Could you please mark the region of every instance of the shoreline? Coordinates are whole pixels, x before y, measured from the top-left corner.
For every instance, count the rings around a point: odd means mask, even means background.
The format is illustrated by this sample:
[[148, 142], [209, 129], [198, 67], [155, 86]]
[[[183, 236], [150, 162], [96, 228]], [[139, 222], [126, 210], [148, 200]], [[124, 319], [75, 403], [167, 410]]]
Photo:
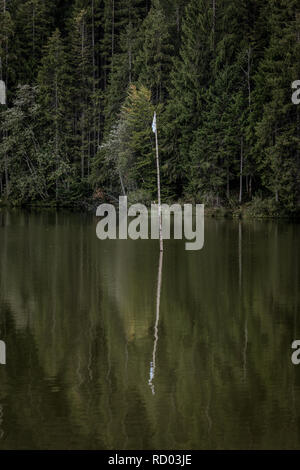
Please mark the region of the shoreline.
[[[229, 208], [225, 206], [204, 207], [204, 216], [208, 218], [227, 219], [251, 219], [274, 220], [300, 220], [300, 207], [293, 213], [288, 213], [281, 209], [280, 211], [273, 213], [256, 213], [251, 211], [251, 203], [245, 203], [247, 204], [233, 208]], [[0, 202], [0, 211], [4, 210], [53, 211], [61, 211], [65, 210], [74, 212], [95, 213], [98, 206], [103, 203], [107, 203], [109, 201], [98, 201], [97, 203], [85, 200], [74, 203], [64, 203], [44, 202], [21, 204], [16, 204]], [[180, 205], [192, 203], [188, 201], [177, 201], [168, 204], [180, 204]]]

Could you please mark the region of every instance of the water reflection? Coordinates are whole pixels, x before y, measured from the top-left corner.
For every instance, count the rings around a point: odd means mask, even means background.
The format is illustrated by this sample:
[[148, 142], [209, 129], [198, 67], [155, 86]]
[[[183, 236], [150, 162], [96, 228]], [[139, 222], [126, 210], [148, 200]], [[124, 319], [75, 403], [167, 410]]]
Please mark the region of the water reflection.
[[155, 387], [153, 381], [155, 377], [156, 359], [156, 354], [158, 339], [158, 328], [160, 312], [160, 304], [161, 288], [162, 278], [163, 256], [163, 251], [160, 251], [159, 258], [158, 272], [157, 281], [156, 306], [156, 313], [154, 331], [154, 341], [152, 357], [152, 362], [150, 362], [150, 374], [149, 385], [152, 391], [153, 396], [155, 393]]
[[299, 319], [299, 225], [283, 222], [205, 220], [205, 248], [198, 252], [186, 252], [181, 241], [168, 241], [158, 265], [157, 241], [133, 241], [127, 240], [100, 242], [95, 235], [96, 220], [87, 214], [13, 212], [0, 212], [0, 338], [6, 341], [7, 364], [0, 367], [0, 402], [3, 411], [1, 449], [18, 448], [155, 449], [226, 448], [298, 448], [300, 443], [300, 370], [290, 362], [292, 340], [300, 338]]

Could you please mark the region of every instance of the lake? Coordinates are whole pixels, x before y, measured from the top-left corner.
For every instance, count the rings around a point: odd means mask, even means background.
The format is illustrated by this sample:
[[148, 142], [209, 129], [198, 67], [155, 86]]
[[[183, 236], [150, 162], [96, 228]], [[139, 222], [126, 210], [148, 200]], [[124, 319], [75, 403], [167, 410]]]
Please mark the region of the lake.
[[204, 248], [199, 251], [184, 251], [184, 241], [176, 240], [165, 241], [165, 253], [160, 257], [158, 240], [98, 240], [96, 236], [96, 219], [93, 215], [68, 212], [1, 210], [0, 215], [0, 339], [6, 343], [6, 365], [0, 365], [0, 449], [300, 449], [300, 367], [291, 363], [292, 341], [300, 338], [300, 224], [286, 221], [234, 220], [206, 218]]

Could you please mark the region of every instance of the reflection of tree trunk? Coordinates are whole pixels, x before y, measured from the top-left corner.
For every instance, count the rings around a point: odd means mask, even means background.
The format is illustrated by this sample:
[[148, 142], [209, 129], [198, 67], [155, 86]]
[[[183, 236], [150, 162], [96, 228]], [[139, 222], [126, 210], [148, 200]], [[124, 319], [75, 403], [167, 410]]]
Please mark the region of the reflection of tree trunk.
[[[242, 224], [243, 223], [239, 222], [239, 244], [238, 248], [239, 268], [239, 289], [240, 305], [241, 311], [243, 306], [242, 287], [242, 273], [243, 269], [242, 246]], [[245, 316], [244, 333], [244, 337], [243, 360], [243, 374], [244, 380], [246, 379], [247, 367], [247, 354], [248, 336], [248, 332], [247, 315]]]
[[160, 251], [158, 271], [157, 293], [156, 296], [156, 318], [154, 330], [154, 342], [152, 358], [152, 362], [150, 362], [150, 377], [148, 382], [153, 394], [155, 394], [155, 390], [153, 382], [155, 376], [156, 358], [156, 354], [158, 339], [158, 328], [160, 309], [160, 299], [161, 291], [162, 275], [163, 257], [163, 253], [164, 252]]
[[[4, 413], [3, 410], [3, 406], [1, 403], [0, 408], [0, 425], [2, 425], [3, 421], [3, 417]], [[3, 437], [4, 435], [4, 431], [1, 427], [0, 429], [0, 441]]]
[[239, 223], [239, 260], [239, 288], [241, 292], [242, 276], [242, 225], [240, 221]]
[[[159, 161], [158, 140], [157, 124], [155, 120], [155, 128], [156, 126], [155, 132], [156, 152], [156, 156], [157, 176], [157, 180], [158, 200], [158, 204], [159, 224], [159, 229], [160, 247], [160, 251], [163, 251], [163, 244], [162, 225], [161, 204], [161, 199], [160, 178], [160, 172]], [[155, 112], [154, 118], [156, 121], [156, 114]]]
[[243, 364], [244, 380], [246, 379], [247, 369], [247, 352], [248, 336], [248, 332], [247, 317], [245, 318], [244, 333], [244, 343], [243, 360]]
[[242, 202], [242, 194], [243, 188], [242, 190], [243, 174], [243, 137], [241, 137], [241, 141], [240, 156], [240, 185], [239, 200], [240, 205]]

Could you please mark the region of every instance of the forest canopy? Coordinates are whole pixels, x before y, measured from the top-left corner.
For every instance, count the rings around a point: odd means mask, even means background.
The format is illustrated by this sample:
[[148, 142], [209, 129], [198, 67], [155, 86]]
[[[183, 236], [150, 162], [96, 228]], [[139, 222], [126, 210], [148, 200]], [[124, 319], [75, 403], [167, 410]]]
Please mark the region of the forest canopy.
[[2, 204], [22, 205], [27, 204], [74, 205], [106, 199], [113, 200], [125, 193], [131, 201], [149, 203], [157, 198], [154, 141], [151, 125], [154, 110], [157, 115], [163, 201], [197, 201], [212, 207], [226, 207], [237, 211], [242, 205], [253, 215], [295, 214], [300, 210], [300, 107], [292, 102], [292, 83], [300, 78], [300, 10], [298, 0], [130, 0], [0, 0], [0, 79], [6, 83], [7, 103], [0, 106], [0, 199]]

